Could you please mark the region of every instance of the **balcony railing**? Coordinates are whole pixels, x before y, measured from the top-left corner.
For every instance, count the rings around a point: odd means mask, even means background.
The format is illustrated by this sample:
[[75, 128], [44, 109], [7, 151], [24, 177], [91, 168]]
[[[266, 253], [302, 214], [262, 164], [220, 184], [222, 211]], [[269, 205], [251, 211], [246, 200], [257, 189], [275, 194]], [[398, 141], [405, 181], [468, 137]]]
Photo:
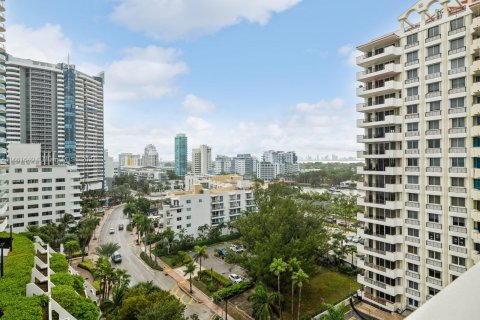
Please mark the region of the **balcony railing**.
[[451, 55], [463, 52], [467, 49], [466, 48], [465, 46], [455, 49], [451, 50], [449, 50], [448, 54]]
[[441, 77], [442, 73], [441, 72], [437, 72], [435, 73], [429, 74], [425, 76], [425, 80], [429, 80]]

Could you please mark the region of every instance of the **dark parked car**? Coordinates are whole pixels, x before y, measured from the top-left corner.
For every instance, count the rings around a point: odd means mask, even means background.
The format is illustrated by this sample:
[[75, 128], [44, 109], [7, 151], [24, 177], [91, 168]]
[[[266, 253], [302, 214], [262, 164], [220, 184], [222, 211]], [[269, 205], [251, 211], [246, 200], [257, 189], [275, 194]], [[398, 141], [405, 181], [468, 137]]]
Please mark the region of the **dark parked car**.
[[124, 225], [123, 224], [119, 224], [118, 226], [118, 230], [121, 230], [119, 231], [124, 230]]
[[111, 256], [111, 260], [115, 263], [120, 263], [122, 260], [121, 254], [118, 251], [116, 252]]

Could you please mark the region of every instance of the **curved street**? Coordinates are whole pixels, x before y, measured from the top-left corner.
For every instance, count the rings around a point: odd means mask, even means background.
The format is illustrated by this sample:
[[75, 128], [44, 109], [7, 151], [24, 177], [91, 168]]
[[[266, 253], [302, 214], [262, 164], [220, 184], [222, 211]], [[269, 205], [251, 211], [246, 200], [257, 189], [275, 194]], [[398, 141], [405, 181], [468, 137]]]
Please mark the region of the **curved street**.
[[[134, 285], [139, 282], [146, 281], [152, 281], [163, 290], [169, 291], [180, 299], [186, 306], [185, 316], [197, 314], [201, 320], [208, 320], [212, 318], [212, 313], [208, 307], [203, 304], [198, 304], [189, 296], [180, 290], [175, 280], [162, 272], [150, 269], [139, 257], [141, 250], [140, 246], [135, 244], [136, 236], [135, 234], [126, 230], [128, 219], [123, 214], [123, 205], [112, 211], [106, 218], [101, 229], [98, 241], [100, 244], [111, 242], [117, 243], [121, 246], [120, 252], [122, 256], [122, 262], [117, 266], [127, 270], [131, 277], [131, 284]], [[118, 231], [118, 224], [124, 224], [124, 230]], [[114, 228], [115, 232], [112, 234], [109, 233], [110, 228]]]

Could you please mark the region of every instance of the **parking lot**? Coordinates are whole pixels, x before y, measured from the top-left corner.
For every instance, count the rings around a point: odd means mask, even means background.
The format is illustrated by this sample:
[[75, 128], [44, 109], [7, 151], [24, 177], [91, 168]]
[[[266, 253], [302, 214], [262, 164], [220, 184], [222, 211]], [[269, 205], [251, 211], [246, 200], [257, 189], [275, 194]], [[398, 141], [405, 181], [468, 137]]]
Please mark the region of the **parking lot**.
[[[222, 258], [215, 256], [219, 249], [224, 248], [228, 248], [232, 243], [223, 243], [207, 247], [206, 251], [209, 257], [205, 259], [203, 259], [202, 264], [202, 269], [212, 269], [223, 276], [228, 277], [228, 275], [233, 273], [244, 277], [246, 274], [244, 269], [237, 265], [231, 264], [226, 263]], [[195, 252], [192, 251], [188, 254], [193, 258]]]

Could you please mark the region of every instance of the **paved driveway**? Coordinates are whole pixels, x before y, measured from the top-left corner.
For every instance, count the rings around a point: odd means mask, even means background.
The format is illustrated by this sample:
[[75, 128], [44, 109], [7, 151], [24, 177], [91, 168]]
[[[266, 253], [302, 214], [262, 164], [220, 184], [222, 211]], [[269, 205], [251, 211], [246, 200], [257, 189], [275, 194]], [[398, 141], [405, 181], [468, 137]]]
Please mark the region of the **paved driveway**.
[[[209, 256], [208, 258], [202, 261], [202, 269], [209, 269], [211, 268], [218, 273], [224, 275], [222, 276], [228, 277], [229, 274], [234, 273], [245, 277], [246, 271], [239, 266], [234, 264], [229, 264], [219, 257], [216, 257], [215, 254], [221, 248], [228, 248], [230, 245], [230, 243], [222, 243], [220, 244], [214, 245], [207, 248], [206, 251]], [[194, 254], [192, 250], [189, 254], [192, 258]]]

